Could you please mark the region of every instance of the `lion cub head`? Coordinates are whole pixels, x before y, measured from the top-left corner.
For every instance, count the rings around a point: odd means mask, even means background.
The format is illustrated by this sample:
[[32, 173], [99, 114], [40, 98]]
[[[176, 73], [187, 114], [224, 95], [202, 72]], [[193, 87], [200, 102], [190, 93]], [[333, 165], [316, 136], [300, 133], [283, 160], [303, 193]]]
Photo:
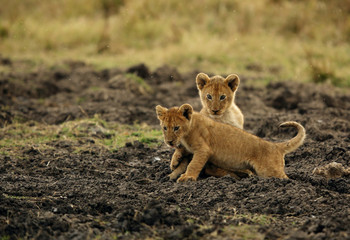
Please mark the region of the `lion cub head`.
[[234, 100], [235, 94], [240, 82], [239, 76], [232, 74], [224, 78], [220, 76], [215, 76], [210, 78], [207, 74], [203, 73], [199, 73], [196, 78], [196, 82], [200, 97], [203, 107], [210, 116], [214, 117], [218, 117], [224, 113], [232, 104]]
[[172, 147], [180, 147], [182, 137], [189, 131], [193, 109], [191, 105], [187, 104], [184, 104], [180, 107], [175, 107], [168, 109], [159, 105], [156, 106], [156, 110], [157, 116], [160, 121], [160, 125], [161, 125], [164, 137], [164, 142]]

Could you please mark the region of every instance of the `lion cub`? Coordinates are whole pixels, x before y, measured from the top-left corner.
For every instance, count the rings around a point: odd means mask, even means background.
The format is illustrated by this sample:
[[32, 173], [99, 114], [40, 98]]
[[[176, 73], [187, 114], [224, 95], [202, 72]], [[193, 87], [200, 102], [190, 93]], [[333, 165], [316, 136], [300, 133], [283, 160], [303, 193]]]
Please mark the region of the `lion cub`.
[[[185, 104], [180, 107], [175, 107], [168, 109], [158, 105], [156, 108], [157, 117], [163, 130], [164, 140], [167, 145], [176, 148], [172, 158], [181, 158], [184, 153], [188, 152], [193, 153], [193, 158], [190, 163], [181, 161], [180, 165], [184, 164], [188, 164], [186, 171], [177, 181], [180, 182], [197, 179], [200, 172], [208, 161], [220, 168], [231, 171], [251, 168], [258, 176], [267, 177], [288, 178], [284, 170], [284, 155], [297, 149], [303, 142], [305, 138], [305, 129], [299, 123], [293, 122], [286, 122], [281, 124], [280, 127], [296, 127], [299, 133], [293, 138], [286, 142], [276, 143], [269, 142], [233, 126], [217, 122], [203, 115], [193, 111], [192, 105]], [[181, 144], [185, 148], [180, 148]]]
[[238, 128], [243, 129], [244, 119], [243, 115], [241, 111], [235, 103], [235, 95], [239, 85], [240, 81], [239, 77], [233, 73], [225, 78], [220, 76], [216, 76], [209, 78], [208, 74], [203, 73], [199, 73], [196, 78], [196, 82], [200, 97], [203, 107], [200, 112], [202, 114], [211, 118], [216, 121], [229, 124]]

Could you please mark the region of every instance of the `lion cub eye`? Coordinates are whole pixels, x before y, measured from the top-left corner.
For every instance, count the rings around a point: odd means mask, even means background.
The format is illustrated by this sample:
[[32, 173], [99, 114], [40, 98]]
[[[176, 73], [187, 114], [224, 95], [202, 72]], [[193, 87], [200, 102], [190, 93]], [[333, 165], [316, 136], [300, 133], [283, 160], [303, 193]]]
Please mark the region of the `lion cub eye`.
[[220, 100], [224, 100], [226, 97], [226, 95], [221, 95], [220, 98]]
[[167, 129], [168, 128], [164, 126], [163, 128], [165, 132]]
[[175, 126], [174, 128], [174, 132], [175, 131], [179, 130], [180, 127], [179, 126]]
[[212, 100], [212, 96], [209, 94], [207, 94], [207, 98], [210, 100]]

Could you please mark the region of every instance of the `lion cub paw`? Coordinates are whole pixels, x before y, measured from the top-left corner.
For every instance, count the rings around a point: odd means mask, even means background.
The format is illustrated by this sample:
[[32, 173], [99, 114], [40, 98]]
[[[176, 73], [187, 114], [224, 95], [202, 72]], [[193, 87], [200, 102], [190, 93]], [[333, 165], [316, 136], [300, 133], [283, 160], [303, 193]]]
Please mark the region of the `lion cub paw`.
[[180, 182], [195, 181], [196, 181], [196, 178], [192, 176], [189, 176], [185, 174], [182, 174], [178, 180], [177, 179], [178, 184]]
[[173, 171], [178, 167], [179, 163], [179, 161], [172, 161], [170, 165], [171, 170]]
[[176, 168], [177, 168], [180, 163], [181, 156], [173, 156], [172, 161], [171, 159], [170, 167], [173, 172]]
[[168, 176], [170, 180], [175, 180], [180, 174], [175, 171], [170, 174]]

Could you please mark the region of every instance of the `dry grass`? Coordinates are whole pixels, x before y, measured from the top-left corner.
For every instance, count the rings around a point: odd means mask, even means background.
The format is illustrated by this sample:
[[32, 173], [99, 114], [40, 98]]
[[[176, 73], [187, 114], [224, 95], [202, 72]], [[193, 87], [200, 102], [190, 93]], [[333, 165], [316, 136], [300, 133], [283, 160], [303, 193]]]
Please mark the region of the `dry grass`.
[[31, 59], [51, 65], [69, 58], [86, 61], [101, 67], [119, 66], [124, 67], [143, 62], [154, 68], [166, 63], [176, 66], [182, 71], [197, 69], [215, 73], [229, 73], [234, 72], [265, 81], [286, 79], [291, 80], [326, 82], [341, 86], [350, 86], [349, 52], [350, 28], [350, 2], [338, 0], [327, 1], [323, 0], [295, 1], [280, 0], [236, 1], [195, 0], [187, 2], [172, 0], [167, 1], [157, 0], [152, 1], [142, 0], [66, 0], [48, 1], [30, 0], [26, 1], [18, 0], [7, 1], [0, 0], [1, 7], [0, 14], [0, 51], [6, 56]]

